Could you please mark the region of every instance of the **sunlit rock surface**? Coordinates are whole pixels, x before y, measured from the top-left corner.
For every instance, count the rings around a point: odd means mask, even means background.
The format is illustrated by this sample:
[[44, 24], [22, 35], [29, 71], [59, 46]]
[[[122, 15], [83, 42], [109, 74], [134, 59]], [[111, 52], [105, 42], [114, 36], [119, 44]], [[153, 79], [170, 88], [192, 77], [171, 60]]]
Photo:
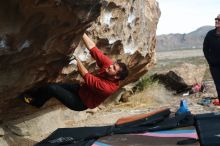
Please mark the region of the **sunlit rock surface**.
[[[15, 98], [18, 94], [32, 87], [39, 86], [48, 82], [66, 82], [79, 80], [80, 76], [75, 69], [68, 68], [69, 60], [68, 56], [74, 53], [82, 59], [90, 71], [95, 65], [84, 45], [80, 42], [82, 34], [86, 31], [89, 36], [96, 42], [98, 47], [106, 54], [115, 60], [119, 59], [128, 64], [130, 72], [129, 77], [121, 84], [122, 86], [137, 80], [148, 71], [151, 66], [155, 63], [155, 57], [156, 29], [160, 14], [158, 3], [154, 0], [116, 0], [112, 1], [84, 0], [9, 0], [0, 2], [0, 85], [0, 121], [3, 121], [3, 128], [8, 132], [4, 135], [11, 134], [9, 138], [22, 141], [12, 134], [18, 135], [21, 131], [21, 135], [30, 137], [31, 143], [42, 139], [42, 135], [49, 133], [59, 127], [74, 125], [80, 113], [83, 120], [89, 116], [87, 112], [76, 112], [70, 111], [64, 108], [60, 109], [59, 102], [53, 99], [54, 102], [50, 102], [40, 109], [33, 108], [23, 103], [19, 100]], [[4, 123], [13, 119], [18, 119], [9, 123]], [[57, 122], [49, 122], [52, 118]]]
[[[144, 74], [146, 73], [151, 65], [155, 63], [155, 49], [156, 37], [155, 39], [156, 28], [160, 15], [160, 11], [158, 7], [158, 3], [154, 0], [132, 0], [128, 1], [120, 0], [110, 0], [108, 1], [102, 1], [102, 5], [103, 4], [100, 16], [93, 24], [88, 30], [88, 34], [94, 39], [98, 47], [103, 50], [105, 54], [106, 54], [112, 58], [122, 60], [128, 64], [130, 70], [130, 74], [126, 81], [121, 84], [124, 85], [137, 80]], [[79, 55], [81, 59], [88, 60], [90, 59], [89, 53], [81, 43], [75, 52]], [[91, 68], [95, 65], [90, 62]]]

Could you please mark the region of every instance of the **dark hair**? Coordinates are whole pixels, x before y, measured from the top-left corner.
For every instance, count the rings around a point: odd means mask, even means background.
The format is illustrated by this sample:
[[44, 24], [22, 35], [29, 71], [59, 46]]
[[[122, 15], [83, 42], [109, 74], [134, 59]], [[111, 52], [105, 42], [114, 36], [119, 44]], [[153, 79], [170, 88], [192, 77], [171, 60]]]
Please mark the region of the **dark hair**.
[[117, 75], [119, 76], [119, 80], [123, 80], [128, 76], [129, 72], [127, 68], [127, 65], [126, 64], [119, 61], [117, 61], [117, 63], [120, 67], [120, 70]]

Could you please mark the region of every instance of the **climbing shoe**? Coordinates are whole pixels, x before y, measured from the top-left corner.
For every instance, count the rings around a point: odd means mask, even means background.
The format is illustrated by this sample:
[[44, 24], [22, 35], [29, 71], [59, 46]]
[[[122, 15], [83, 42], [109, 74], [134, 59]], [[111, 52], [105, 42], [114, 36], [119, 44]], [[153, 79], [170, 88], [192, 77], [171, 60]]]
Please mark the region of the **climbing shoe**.
[[27, 96], [23, 96], [25, 97], [23, 98], [26, 103], [31, 104], [33, 100], [32, 97]]

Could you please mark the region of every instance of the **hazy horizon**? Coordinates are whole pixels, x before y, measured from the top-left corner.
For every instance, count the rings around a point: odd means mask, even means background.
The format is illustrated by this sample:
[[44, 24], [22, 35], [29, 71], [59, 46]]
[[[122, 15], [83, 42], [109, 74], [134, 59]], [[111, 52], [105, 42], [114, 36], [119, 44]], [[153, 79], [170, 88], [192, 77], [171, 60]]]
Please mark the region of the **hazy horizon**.
[[209, 27], [213, 27], [214, 29], [214, 25], [206, 25], [199, 27], [194, 30], [191, 31], [186, 33], [175, 33], [171, 32], [173, 33], [161, 34], [157, 34], [157, 36], [163, 35], [176, 34], [186, 34], [196, 31], [198, 29], [202, 28], [203, 27], [207, 27], [205, 26]]
[[157, 28], [157, 35], [175, 33], [181, 33], [181, 34], [185, 33], [189, 33], [203, 26], [214, 26], [215, 20], [214, 22], [214, 18], [220, 13], [220, 0], [186, 0], [182, 1], [176, 0], [157, 0], [158, 3], [161, 11], [161, 15]]

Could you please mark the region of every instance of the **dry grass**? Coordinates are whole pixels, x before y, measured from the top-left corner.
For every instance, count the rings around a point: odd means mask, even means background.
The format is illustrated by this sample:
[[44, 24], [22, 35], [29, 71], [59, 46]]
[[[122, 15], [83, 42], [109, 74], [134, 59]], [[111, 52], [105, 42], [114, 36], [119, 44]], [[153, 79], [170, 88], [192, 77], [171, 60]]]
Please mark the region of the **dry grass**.
[[130, 98], [129, 96], [129, 101], [125, 103], [121, 103], [117, 105], [111, 104], [108, 106], [107, 107], [108, 110], [112, 109], [114, 106], [114, 109], [118, 108], [119, 109], [129, 109], [150, 108], [154, 108], [154, 107], [162, 104], [166, 104], [171, 98], [173, 96], [171, 92], [166, 90], [164, 86], [160, 84], [156, 83], [154, 84], [153, 84], [144, 90], [135, 94], [133, 94]]

